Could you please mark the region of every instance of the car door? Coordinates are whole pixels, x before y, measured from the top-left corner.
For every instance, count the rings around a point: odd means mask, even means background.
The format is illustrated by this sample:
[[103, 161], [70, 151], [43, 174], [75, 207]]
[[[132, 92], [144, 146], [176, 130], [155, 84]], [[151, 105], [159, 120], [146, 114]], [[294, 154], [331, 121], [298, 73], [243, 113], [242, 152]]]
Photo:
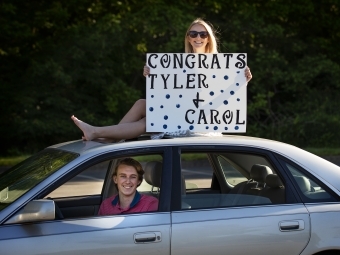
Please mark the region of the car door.
[[[310, 215], [310, 221], [312, 226], [310, 242], [302, 254], [313, 254], [317, 252], [331, 249], [336, 250], [340, 250], [339, 233], [339, 229], [340, 225], [338, 220], [340, 216], [340, 197], [315, 176], [308, 172], [301, 166], [281, 156], [278, 156], [280, 162], [290, 175], [292, 181], [295, 185], [298, 192], [299, 196], [304, 203]], [[338, 251], [334, 251], [334, 255], [340, 252]]]
[[82, 219], [73, 219], [43, 222], [28, 224], [23, 224], [5, 225], [0, 227], [0, 238], [1, 254], [5, 255], [24, 254], [28, 255], [33, 254], [101, 254], [160, 254], [169, 254], [169, 227], [170, 223], [169, 218], [169, 213], [146, 213], [144, 214], [139, 214], [119, 216], [113, 216], [97, 217]]
[[[162, 183], [161, 189], [165, 189], [165, 192], [160, 191], [159, 196], [159, 210], [156, 212], [144, 212], [125, 215], [93, 216], [75, 216], [78, 212], [74, 208], [67, 208], [72, 211], [73, 217], [66, 217], [63, 219], [17, 224], [4, 224], [0, 225], [0, 246], [2, 255], [33, 254], [108, 254], [170, 254], [170, 223], [169, 198], [167, 190], [171, 190], [170, 188], [171, 182], [165, 180], [171, 180], [171, 155], [168, 155], [163, 149], [158, 149], [157, 153], [163, 155], [163, 160]], [[133, 153], [140, 155], [139, 150], [133, 150], [127, 155], [120, 153], [118, 158], [135, 155]], [[100, 155], [107, 160], [108, 156]], [[106, 175], [111, 178], [110, 172]], [[75, 201], [77, 197], [71, 197]], [[59, 194], [61, 191], [53, 192]], [[80, 211], [84, 210], [80, 207]]]
[[[270, 153], [252, 149], [242, 148], [229, 148], [199, 149], [187, 147], [182, 147], [177, 155], [181, 162], [174, 170], [174, 187], [182, 187], [182, 190], [173, 190], [172, 232], [171, 255], [184, 254], [251, 254], [255, 255], [270, 254], [300, 254], [307, 244], [310, 237], [310, 222], [309, 215], [304, 205], [296, 201], [290, 193], [290, 184], [285, 182], [285, 202], [273, 203], [268, 198], [251, 193], [244, 195], [246, 188], [240, 189], [237, 194], [232, 194], [233, 180], [240, 183], [247, 179], [247, 166], [254, 165], [265, 165], [274, 170], [273, 175], [278, 174], [278, 171], [275, 160]], [[195, 163], [185, 165], [185, 153], [189, 153], [189, 158], [201, 158]], [[207, 158], [202, 161], [202, 157], [194, 155], [206, 153]], [[248, 191], [252, 192], [266, 192], [257, 188]], [[229, 165], [229, 169], [221, 169], [227, 165]], [[280, 174], [282, 180], [284, 175]], [[185, 178], [185, 185], [182, 184]], [[191, 176], [187, 175], [188, 171]]]

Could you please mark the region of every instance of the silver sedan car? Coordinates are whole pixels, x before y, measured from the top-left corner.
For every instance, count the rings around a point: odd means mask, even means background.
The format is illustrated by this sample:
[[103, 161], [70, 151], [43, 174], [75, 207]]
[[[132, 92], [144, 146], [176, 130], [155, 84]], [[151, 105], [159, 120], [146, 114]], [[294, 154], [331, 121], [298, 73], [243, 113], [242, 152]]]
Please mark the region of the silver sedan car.
[[[92, 141], [73, 141], [48, 147], [0, 175], [0, 255], [37, 254], [149, 254], [165, 254], [169, 255], [190, 254], [198, 255], [215, 254], [250, 254], [254, 255], [273, 254], [305, 255], [316, 254], [340, 254], [340, 168], [326, 160], [293, 146], [279, 142], [243, 136], [225, 136], [221, 137], [197, 137], [149, 140], [145, 137], [120, 143], [111, 144]], [[140, 193], [156, 197], [159, 201], [158, 211], [116, 215], [98, 216], [98, 209], [103, 200], [117, 193], [117, 189], [112, 180], [112, 173], [118, 161], [126, 157], [132, 157], [142, 163], [145, 173], [142, 185], [137, 188]]]

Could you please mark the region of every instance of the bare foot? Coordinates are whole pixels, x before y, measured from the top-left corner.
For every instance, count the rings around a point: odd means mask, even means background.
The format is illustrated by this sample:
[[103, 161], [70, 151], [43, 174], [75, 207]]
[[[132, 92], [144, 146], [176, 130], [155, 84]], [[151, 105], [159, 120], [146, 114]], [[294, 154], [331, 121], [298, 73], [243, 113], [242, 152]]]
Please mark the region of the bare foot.
[[71, 118], [74, 122], [82, 131], [84, 135], [82, 138], [84, 140], [90, 141], [96, 138], [95, 135], [95, 128], [92, 126], [78, 119], [73, 115], [72, 114]]

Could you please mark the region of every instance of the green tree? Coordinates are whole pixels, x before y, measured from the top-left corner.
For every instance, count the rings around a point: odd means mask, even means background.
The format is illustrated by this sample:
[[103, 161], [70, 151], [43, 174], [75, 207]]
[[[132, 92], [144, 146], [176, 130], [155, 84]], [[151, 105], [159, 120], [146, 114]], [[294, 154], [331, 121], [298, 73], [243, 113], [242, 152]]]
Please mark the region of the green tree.
[[337, 49], [340, 35], [339, 3], [335, 0], [275, 0], [271, 1], [257, 0], [206, 0], [170, 1], [160, 0], [132, 1], [84, 0], [52, 1], [37, 0], [28, 2], [16, 0], [4, 0], [0, 5], [0, 89], [1, 118], [0, 129], [2, 144], [0, 153], [32, 152], [54, 143], [80, 138], [81, 134], [69, 118], [73, 114], [94, 125], [110, 125], [118, 122], [137, 98], [145, 97], [145, 81], [142, 72], [146, 52], [183, 52], [184, 32], [194, 18], [201, 17], [211, 22], [217, 30], [220, 40], [220, 52], [246, 52], [254, 78], [248, 86], [248, 135], [271, 138], [302, 146], [339, 146], [340, 117], [336, 107], [339, 96], [339, 66], [340, 54]]

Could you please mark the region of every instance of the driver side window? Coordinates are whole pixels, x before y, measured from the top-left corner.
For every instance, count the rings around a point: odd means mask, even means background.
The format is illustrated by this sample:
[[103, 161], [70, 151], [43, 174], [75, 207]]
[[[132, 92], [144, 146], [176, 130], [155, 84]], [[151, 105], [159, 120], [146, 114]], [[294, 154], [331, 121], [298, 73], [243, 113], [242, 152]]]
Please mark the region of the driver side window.
[[[118, 186], [113, 180], [113, 176], [116, 167], [120, 161], [127, 158], [131, 158], [132, 162], [136, 162], [141, 165], [144, 172], [142, 181], [139, 186], [135, 187], [137, 191], [139, 200], [132, 205], [137, 206], [139, 201], [144, 202], [145, 199], [154, 201], [158, 200], [160, 195], [162, 166], [163, 156], [159, 154], [153, 155], [131, 156], [115, 158], [101, 162], [89, 167], [70, 179], [48, 194], [45, 198], [51, 199], [55, 202], [57, 214], [56, 219], [87, 217], [97, 216], [104, 200], [109, 199], [113, 200], [118, 194]], [[136, 213], [132, 210], [118, 212], [121, 213]], [[111, 215], [110, 210], [106, 210], [104, 215]], [[110, 208], [112, 202], [106, 202]], [[136, 171], [138, 181], [140, 177]], [[145, 211], [152, 210], [145, 207]], [[119, 201], [116, 206], [120, 206]], [[135, 169], [134, 165], [132, 168]]]
[[67, 197], [78, 196], [97, 195], [101, 194], [106, 174], [107, 173], [110, 161], [105, 161], [88, 168], [59, 187], [46, 196], [50, 198]]

